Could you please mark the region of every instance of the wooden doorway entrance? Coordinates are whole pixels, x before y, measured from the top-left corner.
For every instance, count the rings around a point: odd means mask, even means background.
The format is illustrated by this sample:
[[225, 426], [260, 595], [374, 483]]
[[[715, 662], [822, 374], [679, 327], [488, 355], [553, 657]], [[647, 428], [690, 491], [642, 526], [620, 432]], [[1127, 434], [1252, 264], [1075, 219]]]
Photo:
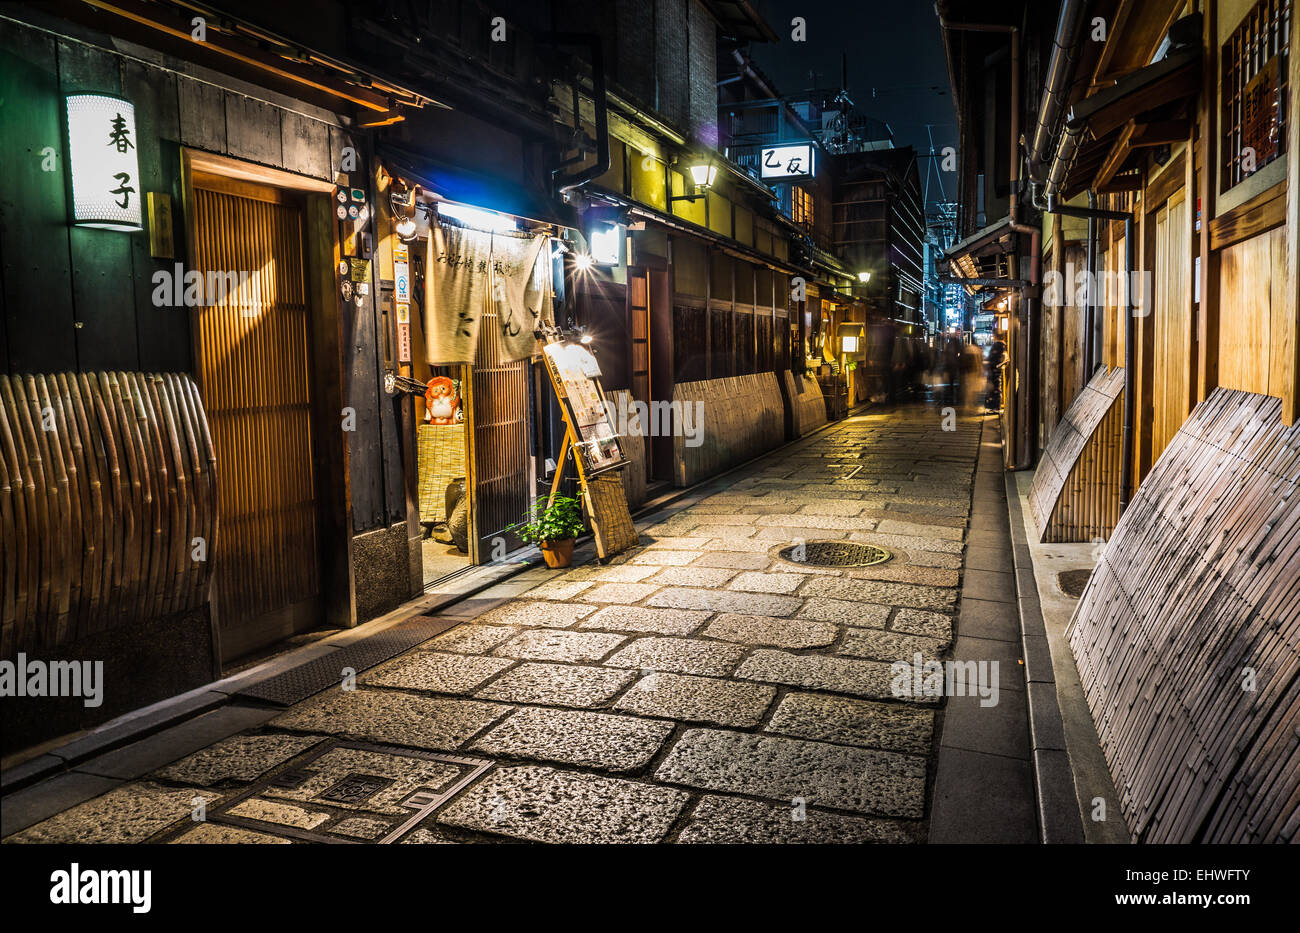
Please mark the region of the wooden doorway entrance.
[[320, 552], [312, 428], [311, 306], [306, 279], [304, 207], [301, 195], [279, 188], [194, 170], [191, 176], [193, 192], [193, 267], [204, 277], [204, 303], [195, 309], [196, 373], [206, 406], [217, 457], [219, 532], [212, 549], [215, 607], [224, 662], [318, 625], [322, 620]]
[[523, 541], [506, 528], [523, 519], [533, 500], [534, 476], [528, 425], [530, 372], [530, 360], [507, 360], [495, 303], [491, 299], [496, 287], [491, 282], [477, 337], [475, 360], [471, 370], [468, 413], [471, 464], [469, 488], [472, 517], [470, 529], [470, 558], [475, 565], [492, 562], [523, 545]]

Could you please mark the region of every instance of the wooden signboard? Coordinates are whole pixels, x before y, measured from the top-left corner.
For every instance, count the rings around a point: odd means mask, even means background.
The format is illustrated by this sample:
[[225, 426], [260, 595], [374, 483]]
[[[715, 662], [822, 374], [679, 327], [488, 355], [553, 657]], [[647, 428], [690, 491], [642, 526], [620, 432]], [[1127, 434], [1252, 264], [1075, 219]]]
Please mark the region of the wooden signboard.
[[598, 557], [603, 560], [639, 543], [622, 483], [617, 471], [628, 465], [607, 412], [604, 392], [599, 381], [599, 368], [594, 357], [586, 347], [551, 334], [544, 337], [543, 354], [552, 383], [561, 405], [566, 431], [550, 496], [552, 502], [560, 487], [569, 453], [572, 452], [584, 500], [591, 523]]

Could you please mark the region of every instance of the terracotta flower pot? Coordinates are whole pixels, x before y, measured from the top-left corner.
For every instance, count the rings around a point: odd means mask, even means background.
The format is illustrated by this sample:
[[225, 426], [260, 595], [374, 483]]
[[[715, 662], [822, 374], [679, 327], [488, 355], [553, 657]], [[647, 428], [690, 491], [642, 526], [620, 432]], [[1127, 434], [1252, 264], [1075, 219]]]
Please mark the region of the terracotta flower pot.
[[539, 546], [548, 567], [554, 569], [567, 567], [571, 566], [575, 542], [574, 537], [562, 540], [542, 542]]

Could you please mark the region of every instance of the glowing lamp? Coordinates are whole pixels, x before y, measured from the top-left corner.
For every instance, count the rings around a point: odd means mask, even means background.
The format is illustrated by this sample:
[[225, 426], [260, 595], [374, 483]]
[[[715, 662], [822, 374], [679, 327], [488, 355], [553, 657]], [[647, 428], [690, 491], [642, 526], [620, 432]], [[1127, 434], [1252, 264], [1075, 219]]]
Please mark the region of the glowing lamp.
[[717, 170], [716, 166], [708, 162], [690, 166], [689, 169], [694, 184], [699, 188], [706, 189], [712, 186], [715, 180]]
[[865, 284], [869, 282], [871, 278], [872, 273], [868, 271], [858, 272], [858, 278], [859, 282]]
[[73, 223], [96, 228], [136, 231], [142, 230], [142, 200], [134, 107], [129, 101], [115, 96], [92, 94], [79, 94], [66, 97], [69, 146], [69, 164], [72, 180], [73, 202]]
[[454, 219], [470, 227], [489, 232], [514, 232], [517, 228], [517, 222], [510, 216], [494, 211], [445, 202], [438, 202], [437, 208], [440, 215]]
[[625, 235], [624, 228], [617, 224], [613, 224], [597, 230], [593, 230], [590, 236], [590, 258], [594, 264], [608, 266], [618, 266], [621, 256], [621, 245]]

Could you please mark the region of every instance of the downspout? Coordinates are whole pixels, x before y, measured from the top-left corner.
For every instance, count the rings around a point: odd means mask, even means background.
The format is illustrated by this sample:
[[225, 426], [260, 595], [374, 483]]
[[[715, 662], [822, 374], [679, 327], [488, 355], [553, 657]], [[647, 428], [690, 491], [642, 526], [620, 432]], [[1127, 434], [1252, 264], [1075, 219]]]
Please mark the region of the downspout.
[[[1125, 345], [1125, 377], [1121, 448], [1121, 468], [1119, 488], [1119, 509], [1122, 516], [1130, 500], [1132, 489], [1132, 466], [1135, 407], [1134, 389], [1135, 341], [1135, 307], [1133, 281], [1135, 268], [1135, 225], [1133, 212], [1061, 206], [1053, 195], [1048, 201], [1048, 212], [1091, 220], [1122, 220], [1125, 225], [1125, 316], [1124, 323]], [[1090, 193], [1090, 200], [1095, 204], [1095, 196]]]
[[[553, 182], [564, 181], [557, 189], [567, 203], [570, 199], [572, 192], [609, 171], [611, 160], [608, 129], [608, 108], [602, 43], [599, 35], [588, 33], [556, 33], [549, 37], [554, 45], [585, 46], [589, 51], [592, 71], [593, 97], [597, 143], [597, 156], [594, 164], [574, 175], [563, 175], [559, 167], [552, 172]], [[580, 115], [575, 107], [575, 125], [580, 125]]]
[[1087, 6], [1086, 0], [1065, 0], [1060, 11], [1036, 126], [1028, 151], [1030, 174], [1035, 184], [1044, 182], [1048, 158], [1066, 101], [1076, 64], [1076, 50]]
[[[1084, 384], [1090, 381], [1096, 370], [1095, 353], [1095, 319], [1094, 304], [1096, 297], [1099, 225], [1096, 216], [1089, 216], [1088, 221], [1086, 254], [1087, 294], [1084, 309]], [[1087, 193], [1090, 212], [1097, 210], [1097, 198], [1094, 189], [1089, 189]]]

